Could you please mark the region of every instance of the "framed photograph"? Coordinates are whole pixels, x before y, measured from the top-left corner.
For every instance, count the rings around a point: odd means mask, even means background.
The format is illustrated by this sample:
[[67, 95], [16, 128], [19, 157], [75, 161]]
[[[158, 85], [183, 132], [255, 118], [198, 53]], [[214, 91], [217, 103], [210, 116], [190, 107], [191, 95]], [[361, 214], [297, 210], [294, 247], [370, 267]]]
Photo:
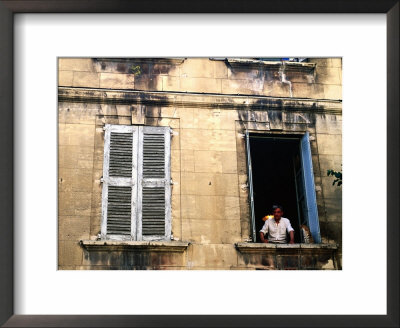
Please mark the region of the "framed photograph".
[[371, 2], [362, 8], [357, 1], [344, 4], [331, 1], [302, 4], [296, 1], [249, 3], [186, 5], [180, 3], [95, 1], [91, 3], [0, 1], [2, 28], [1, 36], [2, 82], [2, 191], [0, 305], [0, 323], [5, 326], [164, 326], [173, 318], [174, 325], [191, 326], [253, 325], [270, 326], [398, 326], [398, 161], [399, 1]]
[[231, 58], [188, 57], [184, 58], [100, 58], [58, 57], [58, 64], [58, 270], [342, 270], [341, 128], [342, 124], [341, 91], [342, 59], [334, 57], [314, 58]]

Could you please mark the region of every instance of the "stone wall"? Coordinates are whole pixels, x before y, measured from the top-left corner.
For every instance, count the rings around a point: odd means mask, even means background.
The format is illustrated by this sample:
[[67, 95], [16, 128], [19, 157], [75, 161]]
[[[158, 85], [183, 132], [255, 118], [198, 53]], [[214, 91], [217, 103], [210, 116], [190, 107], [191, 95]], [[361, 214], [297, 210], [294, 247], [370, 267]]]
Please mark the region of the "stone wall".
[[[262, 95], [263, 96], [342, 100], [342, 91], [341, 58], [310, 59], [308, 64], [297, 63], [297, 67], [283, 67], [271, 64], [257, 65], [204, 58], [174, 59], [133, 59], [117, 60], [105, 59], [59, 58], [59, 86], [116, 89], [125, 89], [149, 91], [173, 91], [199, 93]], [[315, 70], [305, 65], [315, 64]]]
[[[250, 224], [247, 189], [242, 186], [248, 181], [243, 134], [245, 128], [267, 133], [310, 133], [320, 226], [323, 243], [339, 243], [339, 255], [337, 267], [341, 268], [341, 188], [332, 187], [332, 178], [326, 176], [326, 169], [341, 169], [341, 60], [333, 58], [311, 60], [312, 65], [286, 68], [282, 79], [282, 69], [269, 65], [261, 67], [217, 60], [203, 59], [121, 60], [60, 58], [59, 64], [59, 269], [99, 269], [119, 267], [129, 269], [238, 269], [258, 267], [253, 264], [248, 266], [234, 244], [249, 240]], [[161, 253], [157, 250], [142, 251], [140, 256], [127, 256], [125, 265], [112, 260], [116, 253], [103, 252], [99, 255], [93, 255], [80, 244], [81, 240], [95, 240], [100, 232], [101, 214], [101, 184], [104, 143], [103, 125], [107, 124], [140, 124], [171, 127], [174, 132], [171, 143], [172, 207], [172, 230], [175, 241], [182, 241], [190, 243], [184, 252]], [[131, 262], [142, 263], [136, 267]]]

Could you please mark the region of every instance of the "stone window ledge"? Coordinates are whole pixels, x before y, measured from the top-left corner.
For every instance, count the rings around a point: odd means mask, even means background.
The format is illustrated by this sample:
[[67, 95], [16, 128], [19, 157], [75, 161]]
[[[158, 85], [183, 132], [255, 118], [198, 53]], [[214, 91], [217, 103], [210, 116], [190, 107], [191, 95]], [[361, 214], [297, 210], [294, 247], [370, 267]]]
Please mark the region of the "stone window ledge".
[[243, 242], [241, 243], [235, 243], [235, 248], [242, 253], [250, 253], [267, 252], [271, 252], [300, 251], [313, 251], [317, 252], [322, 251], [320, 252], [327, 251], [335, 251], [339, 248], [337, 244], [283, 244], [261, 243], [249, 243]]
[[144, 251], [167, 252], [184, 252], [190, 244], [189, 242], [175, 241], [167, 242], [169, 241], [122, 241], [100, 240], [81, 240], [79, 244], [88, 251]]

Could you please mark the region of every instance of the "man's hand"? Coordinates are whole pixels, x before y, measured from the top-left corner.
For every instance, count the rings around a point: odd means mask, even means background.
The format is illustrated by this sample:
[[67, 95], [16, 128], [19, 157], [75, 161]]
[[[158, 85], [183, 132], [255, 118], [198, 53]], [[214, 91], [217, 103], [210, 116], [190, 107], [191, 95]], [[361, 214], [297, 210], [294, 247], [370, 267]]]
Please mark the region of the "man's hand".
[[265, 239], [264, 233], [262, 232], [260, 232], [260, 239], [262, 243], [268, 243], [268, 241], [269, 240]]
[[289, 244], [294, 244], [294, 240], [290, 240]]

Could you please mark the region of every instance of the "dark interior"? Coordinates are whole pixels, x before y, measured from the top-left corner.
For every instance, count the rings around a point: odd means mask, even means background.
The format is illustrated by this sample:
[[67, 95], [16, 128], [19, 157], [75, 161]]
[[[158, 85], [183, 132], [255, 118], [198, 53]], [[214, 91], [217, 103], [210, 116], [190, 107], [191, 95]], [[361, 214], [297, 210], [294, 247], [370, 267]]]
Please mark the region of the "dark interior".
[[297, 202], [295, 176], [295, 170], [300, 168], [299, 139], [292, 136], [290, 138], [278, 137], [274, 137], [263, 135], [250, 135], [250, 149], [253, 174], [253, 183], [255, 214], [256, 230], [257, 242], [260, 242], [259, 231], [265, 222], [261, 219], [266, 215], [272, 214], [272, 206], [278, 204], [282, 206], [284, 211], [283, 217], [289, 218], [292, 226], [295, 230], [295, 242], [299, 243], [301, 239], [299, 231], [299, 216]]

